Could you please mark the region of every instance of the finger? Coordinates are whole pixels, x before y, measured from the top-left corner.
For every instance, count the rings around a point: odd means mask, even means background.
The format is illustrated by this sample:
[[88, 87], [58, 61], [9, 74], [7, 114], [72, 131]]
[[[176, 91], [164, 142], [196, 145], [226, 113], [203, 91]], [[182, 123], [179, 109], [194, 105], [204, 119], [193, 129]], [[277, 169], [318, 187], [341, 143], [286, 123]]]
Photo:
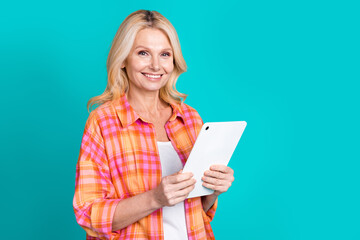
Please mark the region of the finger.
[[182, 189], [175, 192], [174, 197], [174, 198], [185, 197], [195, 188], [195, 184], [191, 185], [190, 185], [185, 188]]
[[167, 182], [170, 183], [175, 184], [180, 182], [185, 181], [191, 178], [194, 175], [191, 173], [176, 173], [172, 175], [170, 175], [164, 178], [167, 178]]
[[224, 172], [222, 173], [227, 173], [231, 170], [232, 170], [231, 168], [225, 165], [212, 165], [211, 167], [210, 165], [210, 170]]
[[204, 176], [213, 177], [219, 179], [226, 179], [227, 175], [221, 172], [217, 171], [214, 171], [208, 170], [204, 172]]
[[228, 188], [224, 186], [217, 186], [209, 183], [203, 182], [203, 184], [202, 185], [207, 188], [212, 190], [217, 191], [222, 193], [227, 191]]
[[195, 185], [191, 185], [193, 186], [190, 186], [184, 189], [177, 192], [176, 193], [173, 198], [169, 200], [169, 204], [172, 206], [182, 201], [184, 201], [189, 194], [195, 187]]
[[191, 172], [183, 172], [183, 169], [178, 172], [179, 173], [193, 173]]
[[163, 187], [164, 191], [171, 194], [177, 191], [181, 190], [190, 186], [195, 185], [196, 181], [194, 178], [189, 179], [185, 181], [175, 183], [171, 183], [169, 179], [169, 178], [164, 177], [166, 178], [163, 181]]
[[176, 191], [184, 189], [190, 186], [195, 185], [196, 181], [194, 178], [191, 178], [191, 179], [181, 182], [174, 184], [173, 183], [173, 187], [174, 191]]
[[187, 196], [184, 196], [180, 197], [169, 200], [169, 205], [167, 206], [173, 206], [185, 200]]
[[217, 179], [217, 178], [203, 176], [202, 178], [203, 182], [204, 182], [217, 186], [226, 186], [228, 185], [226, 180]]

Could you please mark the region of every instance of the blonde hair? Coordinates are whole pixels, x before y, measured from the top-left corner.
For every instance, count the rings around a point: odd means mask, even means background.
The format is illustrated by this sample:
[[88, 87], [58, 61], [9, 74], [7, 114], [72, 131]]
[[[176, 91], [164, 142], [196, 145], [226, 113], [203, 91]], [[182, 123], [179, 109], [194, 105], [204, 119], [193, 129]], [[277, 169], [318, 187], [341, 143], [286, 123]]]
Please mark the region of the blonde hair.
[[106, 89], [101, 95], [93, 97], [87, 102], [87, 108], [89, 112], [94, 105], [100, 105], [108, 101], [116, 100], [128, 91], [129, 87], [129, 80], [126, 71], [121, 67], [129, 54], [137, 34], [141, 30], [147, 28], [155, 28], [164, 32], [168, 37], [173, 50], [174, 64], [174, 69], [165, 86], [160, 89], [160, 98], [169, 104], [173, 104], [178, 107], [186, 98], [188, 96], [177, 91], [175, 86], [178, 78], [187, 68], [185, 61], [182, 54], [178, 36], [175, 29], [169, 21], [157, 11], [139, 10], [128, 15], [120, 26], [112, 42], [111, 48], [107, 60], [107, 67], [108, 77]]

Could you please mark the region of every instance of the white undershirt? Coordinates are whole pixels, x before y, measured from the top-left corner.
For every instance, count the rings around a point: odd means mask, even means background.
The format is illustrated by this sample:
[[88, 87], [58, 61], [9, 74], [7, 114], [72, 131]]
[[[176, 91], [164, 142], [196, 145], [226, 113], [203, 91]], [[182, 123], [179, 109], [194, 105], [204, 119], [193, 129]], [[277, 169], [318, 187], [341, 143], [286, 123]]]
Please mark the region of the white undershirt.
[[[164, 240], [181, 240], [188, 239], [187, 232], [185, 216], [184, 200], [174, 206], [170, 207], [163, 207], [163, 220], [164, 236]], [[172, 145], [170, 141], [168, 142], [157, 142], [159, 151], [162, 170], [162, 177], [168, 176], [180, 171], [183, 167], [182, 163], [177, 153]]]

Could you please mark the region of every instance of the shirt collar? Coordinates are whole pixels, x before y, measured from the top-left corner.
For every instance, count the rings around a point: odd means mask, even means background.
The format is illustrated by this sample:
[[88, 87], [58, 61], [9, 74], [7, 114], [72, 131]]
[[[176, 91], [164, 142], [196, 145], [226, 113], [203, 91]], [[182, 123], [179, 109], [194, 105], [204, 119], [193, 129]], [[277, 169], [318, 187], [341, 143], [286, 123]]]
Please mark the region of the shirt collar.
[[[144, 122], [148, 122], [138, 115], [133, 108], [132, 108], [127, 99], [126, 94], [123, 94], [118, 100], [114, 100], [113, 103], [113, 107], [114, 105], [117, 114], [123, 127], [126, 127], [130, 125], [136, 121], [137, 119], [141, 119]], [[172, 115], [169, 119], [169, 121], [173, 121], [178, 117], [180, 117], [184, 123], [184, 116], [182, 110], [180, 106], [173, 104], [169, 104], [172, 108]]]

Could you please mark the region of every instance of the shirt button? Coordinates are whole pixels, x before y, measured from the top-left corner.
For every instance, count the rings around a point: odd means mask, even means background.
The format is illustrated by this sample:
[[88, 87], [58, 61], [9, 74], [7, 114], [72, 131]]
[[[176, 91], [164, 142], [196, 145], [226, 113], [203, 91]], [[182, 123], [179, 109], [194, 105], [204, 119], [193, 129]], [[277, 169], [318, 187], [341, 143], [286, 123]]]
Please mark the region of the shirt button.
[[176, 145], [177, 149], [180, 149], [180, 145]]
[[194, 226], [191, 226], [191, 230], [194, 231], [195, 227], [194, 229]]
[[188, 199], [189, 204], [191, 201], [191, 199]]

